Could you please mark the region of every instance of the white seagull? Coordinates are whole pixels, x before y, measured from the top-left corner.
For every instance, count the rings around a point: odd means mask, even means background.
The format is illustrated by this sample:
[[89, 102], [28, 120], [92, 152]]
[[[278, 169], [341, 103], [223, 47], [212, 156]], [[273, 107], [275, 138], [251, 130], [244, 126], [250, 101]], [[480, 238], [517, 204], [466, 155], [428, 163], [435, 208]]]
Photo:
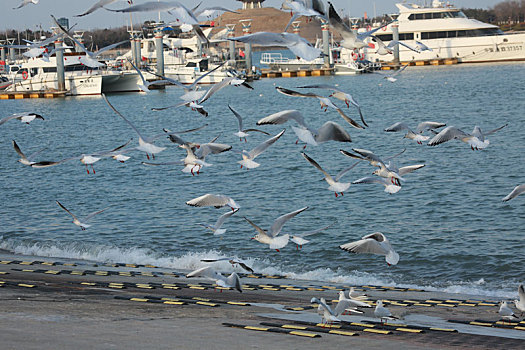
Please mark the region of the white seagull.
[[241, 151], [242, 160], [237, 162], [241, 165], [241, 168], [245, 167], [248, 169], [258, 168], [261, 165], [253, 160], [258, 156], [279, 139], [284, 133], [286, 129], [283, 129], [280, 133], [268, 139], [261, 143], [250, 151], [249, 152], [245, 150]]
[[258, 120], [257, 125], [276, 124], [283, 124], [291, 120], [296, 121], [299, 125], [299, 127], [292, 126], [292, 129], [298, 138], [296, 145], [300, 139], [304, 144], [303, 150], [308, 145], [316, 146], [320, 143], [326, 142], [331, 140], [341, 142], [351, 142], [350, 135], [337, 123], [330, 121], [325, 122], [317, 131], [307, 126], [301, 113], [296, 110], [285, 110], [273, 114]]
[[39, 3], [39, 0], [22, 0], [22, 1], [18, 7], [12, 8], [14, 9], [18, 9], [32, 3], [32, 4], [36, 4], [35, 5]]
[[349, 109], [350, 103], [357, 108], [364, 126], [368, 127], [368, 125], [365, 121], [362, 113], [360, 104], [356, 101], [352, 95], [339, 89], [336, 85], [322, 84], [316, 84], [314, 85], [300, 86], [297, 88], [307, 88], [324, 89], [334, 91], [328, 97], [333, 97], [342, 101], [346, 104]]
[[396, 265], [399, 260], [399, 256], [392, 247], [389, 241], [383, 233], [376, 232], [365, 236], [360, 240], [344, 244], [339, 246], [340, 249], [353, 253], [360, 254], [369, 254], [384, 255], [386, 261], [388, 265]]
[[305, 207], [300, 209], [283, 215], [279, 217], [274, 221], [272, 225], [268, 231], [264, 230], [258, 226], [246, 217], [243, 218], [248, 222], [255, 228], [258, 233], [254, 237], [250, 238], [264, 244], [268, 244], [270, 249], [274, 249], [279, 252], [281, 248], [285, 247], [288, 243], [289, 239], [289, 234], [279, 236], [283, 226], [289, 220], [294, 217], [298, 214], [309, 208]]
[[[97, 10], [104, 7], [105, 6], [113, 3], [119, 0], [100, 0], [97, 2], [85, 12], [79, 15], [75, 15], [75, 17], [80, 17], [85, 16], [92, 13]], [[132, 3], [133, 2], [128, 0], [128, 1], [131, 5]]]
[[148, 159], [150, 158], [150, 153], [154, 159], [155, 158], [155, 154], [159, 153], [166, 149], [166, 147], [161, 147], [155, 146], [152, 142], [151, 144], [153, 138], [144, 138], [135, 126], [118, 111], [115, 108], [108, 100], [104, 94], [102, 94], [104, 99], [111, 109], [127, 123], [129, 124], [132, 129], [136, 132], [139, 137], [139, 146], [135, 149], [145, 152]]
[[[387, 178], [391, 180], [392, 184], [400, 186], [400, 180], [404, 180], [401, 175], [399, 169], [390, 164], [386, 164], [383, 160], [370, 151], [362, 149], [358, 149], [354, 148], [353, 151], [358, 154], [353, 154], [349, 152], [344, 150], [339, 151], [344, 155], [356, 159], [368, 161], [372, 165], [380, 168], [372, 173], [379, 176]], [[418, 169], [425, 165], [417, 165], [403, 168], [403, 173], [408, 173]]]
[[393, 181], [383, 177], [364, 177], [359, 179], [352, 182], [352, 184], [375, 184], [375, 183], [383, 185], [385, 187], [384, 191], [391, 194], [397, 193], [401, 188], [401, 186], [397, 184], [394, 184]]
[[379, 299], [376, 303], [376, 307], [374, 311], [374, 315], [381, 320], [381, 324], [385, 324], [384, 323], [385, 318], [386, 320], [391, 319], [389, 320], [399, 319], [399, 318], [392, 315], [389, 309], [383, 306], [383, 301]]
[[12, 115], [5, 117], [0, 120], [0, 125], [1, 125], [12, 119], [17, 119], [24, 123], [28, 124], [34, 120], [37, 119], [46, 120], [41, 115], [34, 113], [16, 113]]
[[201, 259], [202, 262], [212, 262], [227, 261], [233, 266], [238, 264], [241, 267], [245, 270], [251, 273], [254, 273], [254, 270], [243, 261], [237, 258], [233, 258], [228, 257], [224, 258], [212, 259]]
[[305, 97], [316, 98], [319, 100], [321, 107], [326, 111], [328, 107], [335, 109], [344, 120], [354, 127], [360, 129], [364, 129], [364, 127], [360, 125], [351, 118], [346, 115], [341, 109], [332, 102], [329, 98], [312, 93], [311, 92], [307, 93], [303, 93], [281, 87], [277, 86], [276, 89], [279, 92], [285, 95], [296, 97]]
[[[71, 160], [79, 160], [83, 164], [84, 164], [86, 168], [87, 174], [90, 174], [88, 167], [90, 164], [92, 169], [93, 174], [96, 174], [93, 165], [95, 163], [104, 157], [108, 157], [112, 156], [115, 159], [119, 160], [123, 162], [128, 159], [118, 158], [122, 155], [118, 152], [126, 152], [131, 151], [128, 149], [124, 150], [125, 147], [130, 143], [132, 139], [131, 138], [128, 142], [113, 149], [97, 152], [87, 154], [83, 154], [76, 156], [71, 157], [60, 160], [58, 163], [62, 163]], [[33, 164], [32, 167], [43, 167], [39, 164]]]
[[240, 207], [232, 198], [224, 195], [216, 194], [205, 194], [205, 195], [198, 197], [186, 202], [186, 204], [191, 206], [198, 207], [212, 206], [216, 208], [220, 208], [226, 206], [230, 207], [234, 211]]
[[473, 130], [471, 134], [469, 134], [453, 126], [449, 126], [444, 129], [440, 132], [435, 135], [428, 143], [429, 146], [434, 146], [455, 139], [459, 140], [465, 143], [469, 144], [472, 150], [481, 150], [487, 147], [491, 143], [485, 137], [494, 133], [500, 130], [509, 124], [506, 124], [502, 126], [487, 132], [483, 132], [480, 127], [476, 125]]
[[423, 132], [427, 130], [432, 130], [447, 126], [446, 124], [437, 122], [426, 121], [418, 124], [415, 132], [410, 129], [407, 124], [402, 122], [398, 122], [384, 129], [385, 132], [397, 132], [406, 130], [405, 138], [411, 139], [415, 141], [419, 144], [421, 144], [425, 141], [429, 140], [430, 138], [429, 136], [423, 135]]
[[331, 3], [330, 3], [328, 15], [330, 25], [335, 31], [339, 32], [343, 39], [340, 43], [341, 46], [350, 50], [359, 49], [363, 48], [369, 45], [363, 40], [367, 37], [370, 36], [380, 29], [391, 23], [389, 23], [372, 30], [362, 33], [357, 34], [348, 27], [343, 21], [337, 13]]
[[409, 64], [406, 64], [394, 72], [389, 74], [390, 73], [386, 73], [377, 71], [374, 71], [372, 72], [383, 76], [383, 78], [391, 82], [392, 83], [396, 82], [397, 80], [396, 76], [403, 72]]
[[228, 288], [233, 288], [242, 293], [242, 285], [239, 276], [234, 272], [227, 277], [224, 276], [220, 273], [215, 271], [211, 266], [207, 266], [196, 270], [186, 275], [186, 278], [197, 277], [204, 277], [214, 281], [219, 287]]
[[519, 298], [518, 300], [514, 300], [515, 307], [520, 311], [522, 315], [525, 313], [525, 289], [523, 284], [520, 284], [518, 288], [518, 294]]
[[285, 33], [291, 24], [300, 17], [303, 16], [307, 17], [307, 23], [309, 17], [313, 17], [322, 18], [327, 20], [324, 14], [324, 5], [322, 1], [316, 0], [313, 1], [312, 8], [306, 5], [305, 1], [301, 0], [285, 0], [281, 6], [281, 10], [290, 10], [292, 15], [290, 20], [284, 30]]
[[234, 135], [235, 135], [240, 138], [240, 140], [244, 139], [245, 143], [247, 141], [246, 137], [249, 136], [248, 132], [252, 132], [253, 131], [262, 133], [266, 135], [270, 135], [270, 134], [264, 131], [256, 129], [250, 128], [252, 129], [243, 129], [243, 120], [241, 115], [237, 112], [229, 105], [228, 106], [229, 108], [234, 115], [237, 119], [238, 121], [238, 125], [239, 129], [238, 130]]
[[275, 46], [286, 47], [294, 53], [294, 55], [308, 61], [314, 60], [322, 54], [322, 50], [314, 47], [305, 39], [296, 34], [289, 33], [285, 32], [281, 33], [263, 32], [259, 32], [251, 34], [239, 37], [229, 38], [227, 40], [237, 41], [262, 46]]
[[313, 166], [324, 174], [324, 179], [329, 185], [328, 190], [335, 192], [335, 197], [338, 197], [338, 192], [342, 197], [344, 192], [350, 187], [351, 183], [344, 183], [339, 181], [346, 173], [358, 164], [357, 162], [351, 166], [339, 172], [335, 178], [335, 179], [321, 167], [318, 163], [303, 152], [301, 152], [302, 156]]
[[508, 201], [512, 199], [525, 192], [525, 184], [520, 184], [522, 185], [517, 185], [507, 196], [502, 199], [502, 201]]
[[390, 41], [388, 45], [387, 45], [379, 38], [375, 36], [373, 36], [373, 40], [378, 44], [378, 47], [376, 53], [380, 55], [385, 55], [394, 53], [393, 52], [393, 51], [397, 45], [401, 45], [415, 52], [420, 53], [420, 50], [409, 45], [401, 41], [393, 40]]
[[423, 43], [419, 41], [416, 40], [416, 50], [417, 48], [420, 52], [425, 51], [432, 51], [434, 50], [430, 48]]
[[237, 212], [240, 209], [234, 209], [233, 211], [229, 212], [226, 213], [220, 216], [214, 225], [204, 224], [200, 223], [198, 224], [213, 232], [213, 235], [221, 235], [225, 233], [226, 229], [221, 228], [225, 220]]
[[325, 324], [335, 322], [340, 322], [340, 321], [337, 317], [335, 312], [327, 305], [325, 299], [323, 298], [320, 299], [313, 297], [310, 302], [313, 303], [317, 303], [318, 305], [318, 311], [317, 309], [318, 314], [322, 316], [322, 320], [323, 324]]
[[515, 319], [519, 319], [515, 314], [512, 309], [508, 306], [507, 301], [504, 301], [500, 302], [500, 308], [498, 312], [501, 318], [510, 321]]
[[290, 240], [297, 245], [297, 249], [299, 250], [299, 249], [303, 247], [301, 246], [308, 243], [311, 242], [303, 237], [305, 237], [319, 233], [327, 229], [332, 226], [333, 226], [333, 222], [332, 224], [326, 226], [315, 230], [311, 231], [304, 232], [300, 234], [290, 235]]
[[86, 223], [94, 217], [94, 216], [99, 214], [109, 208], [109, 207], [92, 213], [85, 217], [86, 218], [79, 219], [71, 212], [57, 200], [56, 199], [56, 203], [64, 210], [73, 217], [73, 223], [78, 226], [83, 230], [85, 230], [91, 226], [92, 225], [90, 225]]
[[37, 168], [47, 167], [57, 165], [61, 163], [58, 161], [42, 161], [38, 162], [34, 161], [34, 157], [35, 157], [45, 149], [45, 148], [42, 149], [31, 154], [27, 156], [22, 152], [15, 140], [12, 140], [13, 147], [17, 154], [21, 157], [18, 161], [19, 162], [24, 165], [31, 166]]
[[372, 306], [362, 301], [350, 298], [347, 298], [344, 291], [339, 291], [339, 297], [337, 306], [335, 312], [337, 316], [344, 313], [346, 311], [361, 313], [363, 313], [355, 308], [357, 307], [362, 307], [369, 308]]

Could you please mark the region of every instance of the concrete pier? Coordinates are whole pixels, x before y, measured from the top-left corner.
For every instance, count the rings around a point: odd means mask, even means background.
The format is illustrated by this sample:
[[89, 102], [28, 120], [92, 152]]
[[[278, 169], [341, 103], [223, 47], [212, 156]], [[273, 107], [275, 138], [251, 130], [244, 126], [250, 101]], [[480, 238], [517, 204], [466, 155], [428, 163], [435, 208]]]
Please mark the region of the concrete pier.
[[[64, 91], [66, 90], [65, 85], [65, 74], [64, 67], [63, 50], [57, 50], [56, 53], [57, 74], [58, 88], [59, 91]], [[55, 42], [55, 48], [59, 48], [62, 47], [62, 43], [63, 43], [62, 39], [57, 39]]]
[[324, 64], [325, 68], [330, 68], [330, 57], [329, 38], [330, 34], [329, 29], [329, 23], [323, 20], [322, 21], [321, 27], [322, 31], [323, 50], [324, 56]]
[[164, 65], [163, 44], [163, 34], [161, 30], [159, 30], [155, 32], [155, 38], [156, 54], [156, 58], [157, 74], [162, 75], [164, 75]]
[[[394, 48], [394, 58], [393, 62], [398, 68], [400, 65], [400, 59], [399, 48], [399, 44], [396, 44]], [[397, 23], [393, 23], [391, 26], [393, 35], [393, 40], [398, 41], [399, 41], [399, 26]]]

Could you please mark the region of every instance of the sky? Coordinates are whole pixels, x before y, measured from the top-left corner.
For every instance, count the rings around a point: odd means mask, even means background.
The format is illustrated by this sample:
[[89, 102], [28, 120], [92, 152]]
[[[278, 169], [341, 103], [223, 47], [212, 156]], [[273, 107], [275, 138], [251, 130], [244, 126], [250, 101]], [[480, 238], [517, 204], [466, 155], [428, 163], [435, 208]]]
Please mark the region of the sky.
[[[58, 18], [63, 17], [70, 17], [70, 25], [78, 22], [77, 28], [88, 29], [118, 27], [128, 24], [129, 15], [113, 13], [105, 10], [100, 10], [84, 17], [74, 19], [74, 15], [82, 13], [94, 4], [98, 0], [40, 0], [37, 5], [31, 4], [17, 10], [12, 9], [20, 4], [22, 0], [0, 0], [3, 6], [0, 12], [0, 32], [10, 28], [20, 30], [28, 28], [36, 31], [41, 24], [43, 29], [48, 29], [51, 25], [51, 14]], [[355, 17], [362, 17], [365, 10], [370, 18], [374, 15], [374, 3], [377, 15], [388, 13], [398, 13], [395, 4], [400, 0], [331, 0], [338, 12]], [[475, 8], [490, 8], [503, 0], [458, 0], [450, 2], [458, 7]], [[203, 0], [201, 7], [214, 6], [220, 6], [232, 9], [237, 9], [241, 7], [241, 2], [232, 0]], [[133, 20], [141, 22], [151, 19], [156, 19], [157, 15], [153, 13], [144, 13], [137, 16]], [[263, 3], [264, 7], [279, 7], [283, 0], [267, 0]], [[109, 8], [116, 9], [128, 6], [126, 1], [120, 0], [108, 6]], [[185, 5], [190, 8], [198, 4], [199, 0], [179, 0]], [[415, 3], [424, 4], [424, 0], [411, 0]], [[135, 4], [143, 3], [147, 0], [135, 0]], [[170, 15], [164, 14], [162, 19], [168, 19]], [[432, 1], [426, 0], [427, 4]]]

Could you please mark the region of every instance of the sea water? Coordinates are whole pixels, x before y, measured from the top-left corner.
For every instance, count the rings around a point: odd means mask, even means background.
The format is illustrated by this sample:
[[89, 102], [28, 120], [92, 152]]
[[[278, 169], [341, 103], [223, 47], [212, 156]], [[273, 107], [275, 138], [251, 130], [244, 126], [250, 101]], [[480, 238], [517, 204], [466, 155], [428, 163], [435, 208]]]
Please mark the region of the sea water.
[[[140, 164], [147, 156], [140, 152], [129, 153], [132, 158], [123, 164], [107, 157], [94, 164], [96, 174], [88, 174], [78, 159], [39, 170], [20, 164], [11, 142], [15, 140], [26, 155], [45, 147], [36, 160], [55, 160], [112, 149], [133, 138], [132, 145], [137, 145], [137, 133], [108, 107], [101, 96], [0, 101], [0, 117], [19, 112], [37, 112], [46, 118], [27, 125], [13, 119], [0, 127], [0, 175], [2, 203], [0, 207], [0, 248], [20, 254], [142, 264], [191, 269], [203, 266], [201, 258], [238, 257], [246, 260], [257, 272], [286, 274], [290, 277], [355, 284], [385, 284], [506, 297], [515, 297], [517, 285], [525, 280], [525, 196], [504, 203], [500, 200], [518, 184], [525, 183], [525, 71], [524, 63], [408, 67], [393, 84], [376, 74], [297, 78], [265, 79], [253, 82], [254, 91], [239, 87], [226, 87], [203, 104], [210, 116], [206, 119], [185, 106], [154, 113], [150, 108], [177, 104], [182, 91], [177, 86], [154, 92], [108, 95], [110, 102], [146, 136], [160, 134], [163, 128], [178, 131], [209, 124], [201, 131], [180, 135], [188, 141], [204, 143], [218, 136], [218, 142], [233, 145], [232, 151], [206, 158], [211, 165], [194, 176], [182, 172], [182, 165], [148, 166]], [[304, 160], [291, 127], [296, 124], [258, 126], [273, 136], [286, 127], [283, 137], [256, 159], [260, 167], [250, 170], [239, 168], [240, 150], [250, 150], [269, 137], [257, 132], [250, 133], [247, 144], [235, 136], [237, 121], [228, 108], [228, 103], [244, 117], [244, 128], [253, 128], [258, 119], [281, 110], [298, 108], [309, 126], [316, 129], [329, 120], [337, 122], [351, 134], [352, 143], [327, 142], [316, 147], [308, 146], [304, 151], [333, 176], [355, 161], [340, 154], [339, 149], [365, 148], [384, 158], [406, 149], [395, 161], [397, 166], [425, 164], [424, 168], [405, 176], [401, 191], [393, 195], [385, 193], [382, 185], [352, 185], [341, 198], [330, 192], [322, 174]], [[432, 148], [403, 138], [403, 133], [385, 133], [383, 129], [400, 120], [415, 128], [420, 121], [444, 122], [470, 133], [476, 124], [488, 131], [508, 123], [507, 127], [488, 137], [490, 145], [483, 151], [472, 151], [467, 144], [454, 140]], [[293, 88], [304, 84], [335, 84], [359, 101], [369, 128], [357, 131], [344, 121], [335, 110], [322, 111], [316, 98], [289, 97], [276, 92], [275, 86]], [[267, 230], [279, 215], [307, 206], [306, 210], [285, 224], [283, 233], [296, 234], [333, 224], [328, 230], [308, 238], [312, 241], [298, 250], [292, 242], [279, 252], [250, 239], [256, 232], [243, 216]], [[400, 256], [399, 264], [388, 267], [383, 256], [350, 254], [337, 247], [377, 231], [385, 233]], [[242, 208], [225, 222], [226, 234], [215, 237], [198, 223], [213, 224], [227, 209], [189, 207], [184, 202], [207, 193], [230, 195]], [[168, 148], [150, 162], [179, 162], [186, 153], [163, 136], [155, 144]], [[84, 231], [72, 224], [72, 218], [55, 203], [56, 199], [80, 217], [103, 208], [110, 207], [91, 221], [92, 226]], [[364, 161], [341, 178], [347, 183], [372, 174], [374, 169]], [[348, 116], [359, 121], [357, 110], [335, 100]], [[227, 262], [218, 268], [229, 271]]]

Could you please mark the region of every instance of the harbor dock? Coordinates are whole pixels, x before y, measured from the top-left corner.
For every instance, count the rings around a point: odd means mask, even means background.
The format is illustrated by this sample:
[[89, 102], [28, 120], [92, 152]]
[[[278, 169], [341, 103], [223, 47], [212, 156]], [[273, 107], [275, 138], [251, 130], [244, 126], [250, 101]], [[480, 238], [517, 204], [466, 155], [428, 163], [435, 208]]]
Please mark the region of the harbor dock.
[[47, 98], [51, 98], [66, 97], [66, 91], [22, 91], [18, 92], [16, 91], [8, 92], [4, 91], [0, 93], [0, 100], [15, 99], [24, 99]]

